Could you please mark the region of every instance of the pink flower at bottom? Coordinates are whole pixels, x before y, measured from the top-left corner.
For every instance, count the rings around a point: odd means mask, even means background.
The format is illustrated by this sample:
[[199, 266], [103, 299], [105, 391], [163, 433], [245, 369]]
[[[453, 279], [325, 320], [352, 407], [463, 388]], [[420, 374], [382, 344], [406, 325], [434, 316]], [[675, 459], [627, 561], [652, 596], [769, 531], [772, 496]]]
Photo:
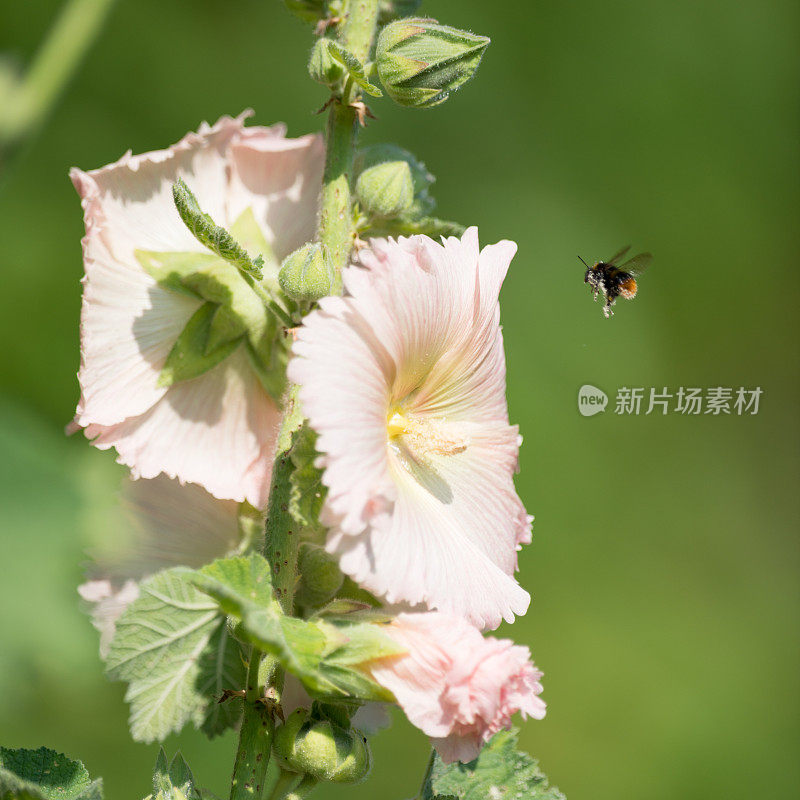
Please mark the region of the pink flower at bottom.
[[512, 715], [518, 711], [526, 718], [543, 719], [546, 709], [545, 703], [538, 695], [542, 692], [541, 673], [530, 660], [530, 650], [508, 640], [482, 636], [479, 631], [458, 617], [438, 612], [400, 615], [388, 627], [387, 633], [408, 649], [408, 654], [378, 660], [367, 666], [374, 679], [393, 693], [409, 720], [431, 738], [432, 743], [446, 764], [455, 761], [468, 762], [477, 757], [483, 744], [496, 732], [510, 727]]

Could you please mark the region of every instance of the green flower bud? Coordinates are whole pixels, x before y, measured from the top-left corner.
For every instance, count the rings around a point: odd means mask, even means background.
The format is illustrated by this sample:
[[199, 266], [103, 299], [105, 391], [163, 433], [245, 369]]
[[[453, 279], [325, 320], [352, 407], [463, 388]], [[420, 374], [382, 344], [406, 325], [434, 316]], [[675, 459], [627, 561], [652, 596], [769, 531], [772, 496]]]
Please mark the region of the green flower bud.
[[359, 176], [356, 183], [356, 194], [362, 206], [371, 217], [386, 218], [397, 216], [410, 207], [414, 199], [414, 186], [411, 170], [407, 161], [393, 161], [378, 164], [363, 171]]
[[376, 49], [376, 60], [379, 76], [388, 94], [400, 105], [418, 108], [430, 108], [443, 102], [474, 75], [490, 42], [489, 38], [439, 24], [433, 19], [407, 18], [389, 24], [379, 34]]
[[310, 543], [304, 543], [301, 548], [298, 560], [298, 570], [300, 578], [296, 591], [296, 600], [302, 606], [312, 608], [318, 608], [322, 606], [335, 596], [341, 587], [344, 579], [335, 559], [328, 554], [323, 547]]
[[320, 38], [315, 43], [309, 60], [308, 69], [310, 77], [317, 82], [329, 87], [335, 86], [343, 79], [345, 72], [343, 65], [332, 56], [330, 50], [331, 40], [326, 38]]
[[435, 178], [428, 170], [425, 164], [410, 152], [395, 144], [387, 143], [382, 143], [365, 147], [359, 150], [356, 156], [354, 168], [357, 174], [368, 168], [382, 163], [394, 161], [405, 161], [410, 167], [415, 196], [424, 192], [435, 182]]
[[313, 302], [332, 293], [335, 281], [335, 270], [326, 248], [318, 243], [308, 243], [292, 253], [283, 261], [278, 276], [279, 284], [286, 295], [295, 300]]
[[326, 14], [325, 0], [284, 0], [285, 5], [290, 12], [304, 21], [309, 22], [316, 22], [325, 18]]
[[356, 730], [343, 728], [327, 720], [317, 720], [309, 718], [308, 712], [299, 708], [289, 716], [284, 724], [276, 730], [273, 745], [273, 750], [279, 763], [284, 769], [312, 776], [318, 780], [339, 783], [358, 783], [366, 778], [371, 768], [371, 753], [365, 738]]
[[378, 7], [378, 24], [381, 26], [385, 25], [395, 19], [409, 16], [414, 13], [421, 4], [421, 0], [379, 0]]

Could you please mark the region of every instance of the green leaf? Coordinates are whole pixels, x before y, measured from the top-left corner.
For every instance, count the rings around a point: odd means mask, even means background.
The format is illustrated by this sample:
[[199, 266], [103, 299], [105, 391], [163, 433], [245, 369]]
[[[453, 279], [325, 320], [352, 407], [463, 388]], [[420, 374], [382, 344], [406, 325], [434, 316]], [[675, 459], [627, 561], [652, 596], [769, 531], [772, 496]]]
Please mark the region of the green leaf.
[[196, 198], [183, 180], [179, 178], [173, 185], [173, 200], [180, 216], [184, 223], [199, 242], [246, 274], [258, 280], [262, 278], [261, 268], [264, 260], [260, 255], [253, 260], [247, 252], [233, 237], [228, 231], [216, 224], [210, 216], [202, 211]]
[[152, 800], [201, 800], [200, 793], [195, 787], [194, 777], [188, 765], [180, 753], [176, 753], [169, 767], [164, 749], [160, 748], [154, 771]]
[[0, 748], [0, 800], [66, 800], [103, 800], [102, 778], [92, 781], [83, 763], [41, 746], [38, 750]]
[[378, 97], [383, 96], [380, 88], [373, 84], [368, 80], [366, 70], [364, 66], [358, 58], [336, 41], [330, 40], [325, 40], [328, 44], [329, 53], [332, 57], [346, 68], [350, 76], [357, 85], [366, 93], [374, 97]]
[[216, 703], [224, 688], [242, 688], [245, 680], [239, 645], [228, 633], [225, 617], [220, 614], [217, 605], [187, 580], [185, 568], [174, 568], [159, 573], [141, 584], [139, 598], [130, 605], [118, 620], [107, 661], [108, 678], [128, 682], [126, 699], [131, 705], [130, 725], [133, 739], [151, 743], [179, 730], [189, 721], [204, 727], [211, 736], [235, 721], [227, 703]]
[[240, 621], [238, 632], [263, 651], [273, 654], [285, 668], [299, 679], [312, 696], [322, 699], [340, 700], [353, 699], [393, 701], [392, 694], [369, 678], [358, 666], [367, 661], [404, 652], [379, 626], [367, 623], [333, 624], [320, 620], [304, 620], [284, 615], [279, 604], [272, 595], [269, 564], [261, 555], [253, 554], [248, 557], [222, 559], [196, 572], [184, 571], [199, 588], [217, 601], [224, 612], [233, 616]]
[[241, 337], [223, 344], [208, 352], [208, 345], [213, 323], [218, 306], [211, 302], [204, 302], [189, 320], [173, 346], [159, 376], [158, 386], [169, 386], [178, 382], [192, 379], [203, 374], [217, 365], [233, 352], [240, 343]]
[[547, 778], [540, 769], [536, 760], [517, 750], [518, 731], [514, 730], [498, 732], [484, 748], [478, 758], [468, 764], [455, 763], [444, 765], [437, 753], [422, 788], [421, 800], [565, 800], [564, 795], [556, 788], [550, 786]]

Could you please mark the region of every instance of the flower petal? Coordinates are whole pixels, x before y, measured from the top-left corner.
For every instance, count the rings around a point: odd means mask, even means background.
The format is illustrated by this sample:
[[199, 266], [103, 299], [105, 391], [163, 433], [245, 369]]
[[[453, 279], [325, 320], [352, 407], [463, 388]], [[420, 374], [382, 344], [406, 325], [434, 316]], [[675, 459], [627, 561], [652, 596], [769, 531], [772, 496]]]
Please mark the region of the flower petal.
[[201, 377], [172, 386], [160, 401], [145, 413], [112, 426], [90, 425], [84, 433], [101, 449], [116, 448], [119, 462], [130, 466], [135, 478], [153, 478], [162, 473], [183, 482], [198, 483], [216, 497], [238, 501], [246, 500], [259, 509], [265, 507], [268, 495], [273, 453], [281, 414], [256, 377], [244, 348], [239, 348], [233, 355]]
[[[350, 267], [343, 273], [347, 297], [324, 299], [298, 332], [289, 378], [300, 384], [304, 411], [318, 434], [317, 446], [328, 492], [321, 519], [330, 529], [327, 548], [339, 556], [342, 569], [371, 591], [394, 603], [420, 604], [465, 615], [476, 625], [494, 627], [527, 609], [529, 597], [511, 577], [517, 565], [516, 548], [530, 539], [530, 521], [513, 487], [520, 436], [508, 423], [505, 395], [505, 363], [499, 323], [498, 292], [516, 246], [508, 241], [479, 251], [476, 228], [438, 245], [426, 236], [375, 241], [360, 255], [364, 267]], [[397, 411], [415, 429], [401, 432], [399, 444], [390, 439], [387, 422]]]
[[324, 164], [324, 143], [320, 135], [310, 135], [295, 139], [284, 138], [282, 127], [276, 126], [272, 128], [249, 128], [231, 147], [231, 174], [228, 215], [232, 222], [247, 208], [252, 208], [256, 219], [264, 231], [278, 261], [314, 237], [319, 203], [319, 196]]

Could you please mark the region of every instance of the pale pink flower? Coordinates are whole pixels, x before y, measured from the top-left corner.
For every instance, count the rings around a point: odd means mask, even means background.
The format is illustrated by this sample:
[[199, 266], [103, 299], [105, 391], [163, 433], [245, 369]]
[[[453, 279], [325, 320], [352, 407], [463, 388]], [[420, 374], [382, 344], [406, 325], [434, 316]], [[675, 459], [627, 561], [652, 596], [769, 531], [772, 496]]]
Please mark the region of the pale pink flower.
[[318, 435], [317, 446], [328, 492], [321, 519], [329, 528], [327, 550], [338, 555], [342, 571], [391, 604], [418, 604], [463, 616], [479, 627], [493, 627], [526, 611], [530, 596], [513, 580], [519, 546], [530, 541], [530, 520], [513, 487], [519, 444], [517, 427], [509, 425], [505, 395], [505, 365], [497, 295], [517, 246], [508, 240], [479, 250], [477, 229], [471, 227], [461, 239], [450, 238], [439, 245], [426, 236], [373, 241], [360, 256], [361, 265], [344, 270], [345, 297], [325, 297], [299, 330], [289, 368], [290, 379], [300, 384], [302, 407]]
[[547, 707], [540, 697], [542, 673], [531, 663], [529, 650], [510, 641], [482, 636], [480, 632], [460, 618], [438, 612], [400, 614], [387, 628], [387, 633], [408, 650], [407, 654], [385, 658], [366, 665], [374, 679], [392, 692], [409, 720], [429, 736], [444, 762], [460, 761], [468, 762], [477, 757], [483, 744], [496, 732], [510, 727], [512, 715], [519, 711], [524, 718], [543, 719]]
[[242, 536], [238, 515], [239, 508], [237, 502], [217, 499], [196, 484], [184, 484], [162, 475], [152, 480], [125, 480], [120, 497], [121, 512], [117, 518], [114, 533], [116, 540], [109, 554], [97, 554], [88, 571], [89, 580], [77, 588], [80, 596], [87, 602], [93, 625], [100, 632], [100, 650], [102, 657], [107, 653], [115, 631], [116, 621], [130, 603], [138, 598], [140, 582], [154, 573], [177, 566], [198, 568], [237, 550]]
[[136, 256], [137, 251], [208, 253], [181, 221], [172, 201], [171, 186], [179, 177], [185, 180], [202, 206], [217, 223], [228, 228], [250, 208], [271, 252], [265, 253], [265, 273], [276, 274], [280, 260], [314, 234], [324, 153], [322, 141], [317, 135], [287, 140], [283, 126], [244, 128], [247, 111], [235, 119], [224, 117], [211, 127], [205, 124], [168, 149], [135, 156], [128, 153], [116, 163], [89, 172], [73, 169], [70, 176], [81, 197], [87, 231], [83, 243], [85, 273], [81, 325], [80, 400], [74, 421], [100, 449], [116, 448], [119, 462], [130, 466], [134, 477], [152, 478], [161, 473], [201, 485], [217, 497], [244, 500], [263, 508], [267, 496], [279, 411], [252, 368], [243, 346], [214, 368], [196, 378], [166, 387], [158, 385], [158, 377], [177, 337], [202, 301], [164, 288], [145, 271]]

